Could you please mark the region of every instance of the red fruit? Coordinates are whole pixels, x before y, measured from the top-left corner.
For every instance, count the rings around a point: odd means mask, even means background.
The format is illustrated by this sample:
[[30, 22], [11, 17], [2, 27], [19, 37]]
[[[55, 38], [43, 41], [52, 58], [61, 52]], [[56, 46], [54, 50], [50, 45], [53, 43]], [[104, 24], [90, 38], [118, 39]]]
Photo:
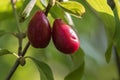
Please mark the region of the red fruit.
[[53, 42], [56, 48], [60, 51], [64, 53], [69, 54], [76, 52], [78, 50], [80, 42], [79, 44], [79, 40], [76, 34], [72, 28], [68, 25], [64, 23], [61, 19], [56, 19], [54, 22], [52, 32], [52, 36]]
[[30, 22], [29, 21], [28, 32], [28, 38], [32, 46], [36, 48], [44, 48], [49, 44], [51, 36], [51, 30], [50, 25], [46, 16], [44, 12], [42, 11], [37, 11], [33, 17], [32, 18]]

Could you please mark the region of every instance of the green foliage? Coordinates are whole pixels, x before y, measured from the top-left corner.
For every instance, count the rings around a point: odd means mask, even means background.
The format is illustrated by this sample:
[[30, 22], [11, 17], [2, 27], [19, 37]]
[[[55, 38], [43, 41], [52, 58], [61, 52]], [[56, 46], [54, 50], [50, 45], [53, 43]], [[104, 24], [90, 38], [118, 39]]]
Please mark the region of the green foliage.
[[0, 30], [0, 37], [4, 36], [6, 33], [6, 31], [4, 30]]
[[83, 5], [75, 1], [69, 1], [65, 2], [57, 2], [58, 5], [67, 12], [77, 17], [81, 17], [85, 12], [85, 9]]
[[[93, 1], [95, 0], [90, 1], [92, 0], [87, 0], [87, 1], [90, 5], [96, 12], [98, 16], [102, 21], [105, 25], [104, 27], [105, 27], [107, 35], [108, 40], [108, 44], [109, 44], [111, 44], [111, 41], [112, 41], [115, 30], [115, 23], [114, 16], [113, 12], [107, 3], [106, 0], [98, 1], [100, 0]], [[111, 52], [109, 51], [112, 51], [111, 48], [112, 50], [112, 46], [110, 45], [111, 46], [108, 45], [108, 48], [106, 52], [106, 59], [108, 63], [109, 61], [111, 56]]]
[[114, 38], [115, 36], [115, 44], [118, 52], [119, 58], [120, 56], [120, 30], [119, 32], [120, 28], [120, 7], [119, 9], [120, 5], [119, 3], [120, 1], [119, 0], [115, 0], [115, 5], [116, 7], [114, 11], [115, 18], [116, 24], [116, 28]]
[[6, 49], [0, 49], [0, 56], [2, 56], [7, 54], [11, 54], [13, 53]]
[[73, 71], [66, 76], [64, 80], [81, 80], [81, 79], [83, 75], [85, 64], [83, 62], [83, 64]]
[[25, 0], [20, 13], [20, 20], [18, 21], [22, 22], [28, 17], [36, 2], [36, 0]]
[[[34, 56], [35, 56], [35, 58], [31, 58], [36, 65], [40, 74], [41, 80], [54, 80], [52, 75], [55, 75], [56, 80], [63, 80], [64, 76], [66, 80], [110, 80], [118, 77], [117, 74], [116, 66], [113, 59], [111, 54], [113, 45], [112, 41], [114, 42], [116, 47], [120, 54], [120, 38], [119, 34], [120, 22], [120, 17], [119, 0], [115, 0], [116, 7], [114, 10], [114, 14], [113, 12], [110, 8], [107, 3], [107, 0], [75, 0], [73, 1], [61, 2], [57, 2], [57, 4], [51, 8], [50, 13], [48, 16], [51, 23], [50, 23], [52, 26], [52, 21], [50, 20], [54, 20], [56, 18], [61, 18], [65, 20], [67, 23], [66, 17], [64, 11], [65, 11], [73, 15], [72, 19], [74, 23], [75, 27], [77, 31], [80, 36], [80, 41], [82, 49], [78, 49], [80, 50], [71, 57], [68, 56], [70, 55], [64, 55], [59, 52], [56, 51], [55, 47], [51, 46], [52, 45], [48, 46], [45, 50], [30, 48], [27, 53], [27, 55]], [[0, 59], [0, 68], [3, 73], [3, 76], [0, 76], [0, 80], [4, 80], [8, 72], [8, 70], [2, 68], [5, 66], [9, 66], [10, 69], [12, 65], [13, 64], [9, 64], [10, 61], [3, 56], [1, 55], [11, 54], [13, 53], [9, 51], [15, 51], [17, 49], [18, 45], [14, 43], [17, 40], [10, 36], [10, 37], [6, 36], [2, 37], [2, 36], [7, 33], [5, 32], [11, 30], [14, 32], [12, 33], [16, 32], [16, 22], [15, 22], [12, 10], [11, 5], [8, 0], [4, 1], [1, 1], [0, 6], [1, 7], [0, 12], [0, 48], [2, 48], [3, 47], [7, 49], [1, 49], [0, 52], [0, 56], [2, 56]], [[22, 9], [20, 15], [24, 16], [26, 19], [29, 15], [30, 19], [31, 17], [29, 14], [33, 11], [40, 10], [44, 10], [48, 3], [47, 0], [37, 0], [36, 4], [35, 6], [35, 2], [32, 7], [33, 8], [28, 9], [27, 6], [33, 0], [24, 0], [27, 1], [27, 4], [20, 2], [23, 0], [17, 1], [19, 5], [23, 4], [23, 6], [16, 6], [17, 12], [21, 11], [18, 9]], [[30, 75], [29, 75], [32, 70], [30, 70], [31, 66], [33, 69], [34, 67], [35, 66], [32, 65], [28, 66], [24, 70], [22, 67], [22, 72], [21, 74], [21, 69], [17, 69], [19, 70], [15, 73], [15, 79], [12, 80], [21, 80], [20, 76], [21, 77], [27, 80]], [[25, 31], [28, 25], [29, 19], [24, 22], [24, 23], [20, 24], [21, 28], [24, 28], [24, 32]], [[99, 30], [102, 26], [100, 25], [104, 25], [106, 33], [107, 33], [107, 41], [106, 43], [106, 38], [103, 38], [105, 35], [101, 29]], [[106, 61], [110, 64], [105, 64], [104, 59], [104, 51], [105, 53]], [[41, 58], [45, 58], [46, 63], [38, 60], [39, 58], [41, 61]], [[51, 70], [47, 63], [53, 65]], [[27, 43], [27, 39], [26, 38], [23, 43], [24, 46], [26, 41]], [[113, 41], [113, 34], [115, 38], [115, 41]], [[81, 19], [77, 19], [77, 18], [82, 16], [82, 18]], [[84, 11], [87, 14], [83, 15]], [[11, 59], [14, 63], [14, 59], [10, 58]], [[32, 76], [36, 78], [36, 75]], [[56, 63], [58, 67], [56, 68]], [[30, 78], [29, 79], [33, 80], [34, 79]], [[53, 73], [57, 73], [58, 74], [53, 74]], [[8, 39], [13, 38], [10, 40]], [[64, 75], [67, 74], [67, 76]], [[81, 78], [84, 77], [84, 79]], [[107, 43], [107, 48], [106, 46]], [[61, 66], [58, 65], [63, 65]]]
[[80, 48], [76, 53], [72, 55], [72, 60], [74, 64], [74, 65], [76, 68], [66, 76], [64, 80], [81, 80], [84, 73], [84, 69], [85, 65], [84, 60], [84, 53], [82, 49]]
[[105, 53], [106, 62], [109, 63], [110, 62], [112, 50], [113, 46], [113, 42], [111, 42], [108, 47], [107, 51]]
[[[65, 15], [64, 11], [58, 6], [56, 5], [52, 7], [50, 11], [51, 15], [54, 19], [57, 18], [63, 18], [61, 19], [65, 20]], [[60, 14], [61, 14], [61, 15], [60, 16]]]
[[45, 63], [36, 59], [32, 57], [25, 57], [27, 58], [31, 58], [29, 59], [33, 60], [37, 67], [40, 74], [40, 80], [54, 80], [52, 71], [50, 67]]

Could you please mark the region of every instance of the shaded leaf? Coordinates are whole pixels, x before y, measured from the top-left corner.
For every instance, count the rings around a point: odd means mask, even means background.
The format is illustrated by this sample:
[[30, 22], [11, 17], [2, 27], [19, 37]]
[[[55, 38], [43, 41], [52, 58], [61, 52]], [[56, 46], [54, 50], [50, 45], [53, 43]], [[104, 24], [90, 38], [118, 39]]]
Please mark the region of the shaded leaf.
[[13, 53], [6, 49], [0, 49], [0, 56], [2, 56], [7, 54], [11, 54]]
[[107, 0], [107, 4], [111, 7], [112, 11], [115, 7], [115, 4], [113, 0]]
[[33, 60], [37, 67], [39, 72], [40, 72], [40, 80], [54, 80], [52, 71], [50, 67], [45, 63], [36, 59], [32, 57], [28, 56], [27, 58], [31, 58], [29, 59]]
[[81, 80], [82, 77], [84, 72], [84, 68], [85, 64], [84, 63], [76, 69], [66, 76], [64, 80]]
[[84, 63], [84, 53], [82, 49], [80, 47], [79, 49], [76, 53], [71, 56], [74, 63], [74, 65], [75, 69], [66, 76], [64, 80], [81, 80], [82, 76], [83, 76], [85, 64]]
[[59, 6], [55, 5], [50, 9], [51, 16], [55, 19], [58, 18], [64, 19], [62, 20], [66, 21], [65, 17], [65, 13], [64, 12]]
[[66, 2], [57, 2], [58, 5], [67, 12], [71, 14], [76, 17], [80, 17], [85, 13], [85, 9], [83, 5], [75, 1], [68, 1]]
[[6, 31], [2, 30], [0, 30], [0, 37], [1, 37], [6, 34]]
[[116, 25], [115, 33], [114, 38], [115, 36], [115, 41], [114, 42], [116, 48], [117, 46], [117, 50], [119, 54], [118, 54], [120, 57], [120, 1], [119, 0], [115, 0], [115, 7], [116, 5], [114, 12]]
[[20, 20], [18, 21], [22, 22], [28, 17], [30, 13], [36, 2], [36, 0], [25, 0], [22, 8], [20, 14]]
[[74, 66], [77, 67], [78, 67], [83, 64], [84, 60], [84, 54], [85, 54], [83, 50], [80, 48], [79, 49], [76, 53], [71, 56], [74, 63]]
[[107, 63], [109, 63], [111, 58], [112, 49], [113, 45], [113, 42], [111, 42], [108, 47], [105, 53], [105, 58]]

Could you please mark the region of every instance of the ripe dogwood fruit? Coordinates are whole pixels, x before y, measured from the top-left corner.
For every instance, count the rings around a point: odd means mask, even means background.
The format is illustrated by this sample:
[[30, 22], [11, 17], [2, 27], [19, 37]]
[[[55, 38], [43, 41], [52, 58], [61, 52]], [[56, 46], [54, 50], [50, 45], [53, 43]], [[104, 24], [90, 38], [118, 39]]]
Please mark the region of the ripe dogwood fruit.
[[80, 44], [79, 41], [79, 40], [76, 34], [72, 28], [61, 20], [62, 19], [56, 19], [54, 22], [52, 32], [52, 36], [53, 42], [56, 48], [60, 51], [67, 54], [75, 53], [78, 49]]
[[30, 22], [29, 21], [28, 30], [28, 38], [32, 46], [36, 48], [44, 48], [49, 44], [51, 36], [51, 30], [49, 22], [44, 12], [42, 11], [37, 11], [33, 17], [32, 18]]

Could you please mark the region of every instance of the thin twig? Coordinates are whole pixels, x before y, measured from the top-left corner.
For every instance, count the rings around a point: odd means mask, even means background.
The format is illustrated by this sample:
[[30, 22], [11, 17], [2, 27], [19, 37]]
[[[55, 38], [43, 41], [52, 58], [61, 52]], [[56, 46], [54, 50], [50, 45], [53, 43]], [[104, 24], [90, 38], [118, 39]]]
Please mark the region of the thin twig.
[[[10, 80], [20, 63], [19, 63], [19, 58], [17, 58], [15, 64], [14, 64], [7, 77], [6, 77], [6, 80]], [[30, 45], [30, 42], [27, 43], [23, 51], [21, 53], [20, 55], [21, 57], [24, 57], [24, 55], [25, 55]], [[47, 8], [46, 8], [45, 14], [47, 16], [48, 13], [51, 7], [53, 7], [48, 4]], [[15, 10], [14, 10], [16, 16], [17, 13], [15, 12]], [[21, 50], [21, 48], [19, 47], [20, 49], [19, 50]], [[10, 1], [13, 2], [13, 0]], [[21, 43], [19, 43], [19, 46]], [[12, 8], [15, 9], [15, 8]], [[13, 3], [12, 4], [13, 5]], [[13, 6], [14, 7], [14, 6]], [[19, 29], [20, 30], [20, 29]], [[19, 51], [18, 51], [19, 52]]]
[[18, 19], [18, 17], [15, 5], [14, 4], [14, 0], [11, 0], [12, 7], [15, 17], [16, 20], [18, 33], [21, 33], [20, 27]]
[[48, 5], [46, 9], [45, 14], [47, 16], [49, 11], [52, 6], [49, 4]]
[[18, 19], [18, 17], [15, 4], [14, 5], [14, 0], [11, 0], [12, 7], [14, 14], [17, 25], [18, 34], [19, 36], [18, 35], [19, 46], [18, 51], [18, 55], [20, 55], [22, 50], [22, 40], [20, 27]]
[[[19, 58], [17, 58], [15, 63], [11, 70], [10, 71], [7, 77], [6, 76], [6, 80], [10, 80], [10, 79], [13, 75], [20, 63], [19, 62]], [[25, 47], [21, 55], [22, 56], [24, 56], [28, 49], [30, 45], [30, 43], [28, 42]]]
[[15, 63], [13, 67], [11, 68], [10, 72], [6, 78], [5, 80], [10, 80], [13, 74], [16, 70], [19, 64], [19, 58], [17, 58]]
[[30, 45], [30, 42], [28, 42], [25, 47], [21, 55], [22, 56], [24, 56], [28, 49]]

